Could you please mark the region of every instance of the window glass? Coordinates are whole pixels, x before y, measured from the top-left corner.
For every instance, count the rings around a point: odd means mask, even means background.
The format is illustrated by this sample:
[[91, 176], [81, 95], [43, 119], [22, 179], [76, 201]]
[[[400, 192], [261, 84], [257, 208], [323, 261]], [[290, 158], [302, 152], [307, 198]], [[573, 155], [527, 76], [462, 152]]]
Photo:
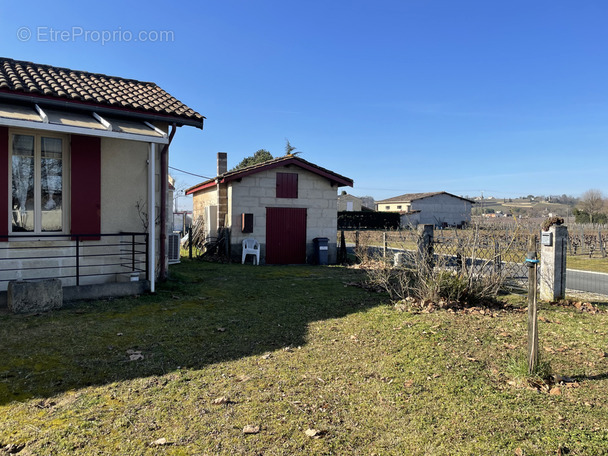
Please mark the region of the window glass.
[[28, 232], [40, 233], [45, 232], [61, 232], [63, 228], [63, 195], [64, 190], [63, 173], [64, 169], [63, 158], [63, 142], [62, 138], [45, 137], [40, 135], [12, 134], [11, 163], [11, 232], [15, 233]]
[[35, 224], [34, 211], [34, 207], [35, 189], [34, 185], [35, 177], [35, 163], [34, 136], [24, 135], [14, 135], [13, 139], [12, 162], [12, 215], [11, 220], [13, 232], [29, 232], [34, 231]]
[[41, 178], [40, 182], [41, 194], [41, 227], [42, 231], [62, 231], [62, 192], [63, 188], [62, 183], [62, 140], [58, 138], [47, 138], [43, 137], [41, 140]]

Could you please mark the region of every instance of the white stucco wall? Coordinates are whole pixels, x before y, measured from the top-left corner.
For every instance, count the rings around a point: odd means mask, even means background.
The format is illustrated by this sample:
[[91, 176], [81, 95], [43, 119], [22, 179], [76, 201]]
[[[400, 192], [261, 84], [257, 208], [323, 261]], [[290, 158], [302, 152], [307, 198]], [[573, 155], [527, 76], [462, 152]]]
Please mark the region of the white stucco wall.
[[[108, 138], [102, 138], [101, 143], [101, 229], [102, 233], [110, 233], [120, 231], [127, 231], [144, 232], [145, 228], [140, 216], [145, 217], [148, 211], [148, 183], [148, 167], [147, 162], [148, 158], [149, 144], [145, 143]], [[156, 162], [156, 200], [160, 202], [160, 150], [158, 150]], [[158, 215], [161, 207], [157, 204], [156, 210]], [[139, 201], [141, 210], [136, 209]]]

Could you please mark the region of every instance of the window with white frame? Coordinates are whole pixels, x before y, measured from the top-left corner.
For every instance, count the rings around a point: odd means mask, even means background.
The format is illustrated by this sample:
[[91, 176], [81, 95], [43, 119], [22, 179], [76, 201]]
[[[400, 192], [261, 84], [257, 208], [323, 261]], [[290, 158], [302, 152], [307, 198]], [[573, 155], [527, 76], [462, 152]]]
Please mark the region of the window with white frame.
[[45, 134], [11, 133], [10, 161], [11, 191], [10, 199], [11, 209], [11, 233], [29, 233], [62, 232], [64, 228], [65, 203], [64, 199], [65, 191], [64, 169], [66, 140], [64, 137]]

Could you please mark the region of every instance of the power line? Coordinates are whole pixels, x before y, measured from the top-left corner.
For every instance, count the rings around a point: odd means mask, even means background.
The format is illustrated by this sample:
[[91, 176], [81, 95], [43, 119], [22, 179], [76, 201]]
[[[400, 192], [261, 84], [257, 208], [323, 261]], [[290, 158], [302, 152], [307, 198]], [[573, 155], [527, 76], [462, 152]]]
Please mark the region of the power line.
[[179, 169], [171, 166], [169, 166], [169, 168], [179, 172], [206, 179], [212, 179], [212, 177], [205, 176], [196, 174]]

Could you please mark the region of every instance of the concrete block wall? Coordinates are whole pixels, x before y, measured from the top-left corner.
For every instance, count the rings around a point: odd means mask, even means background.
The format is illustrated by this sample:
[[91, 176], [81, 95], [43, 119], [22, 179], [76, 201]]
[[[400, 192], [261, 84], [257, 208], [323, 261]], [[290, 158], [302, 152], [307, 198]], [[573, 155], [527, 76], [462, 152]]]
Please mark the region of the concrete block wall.
[[[329, 241], [329, 263], [336, 261], [337, 248], [336, 244], [337, 236], [337, 187], [331, 185], [330, 181], [306, 170], [292, 166], [272, 169], [243, 178], [240, 182], [231, 182], [228, 189], [229, 201], [229, 217], [231, 225], [231, 240], [233, 257], [239, 260], [241, 253], [241, 243], [243, 239], [250, 237], [257, 239], [261, 246], [261, 256], [265, 257], [266, 233], [266, 207], [290, 207], [307, 209], [307, 256], [311, 262], [313, 254], [313, 239], [317, 237], [327, 237]], [[298, 198], [276, 198], [276, 172], [298, 173]], [[241, 233], [241, 213], [252, 213], [254, 217], [254, 224], [253, 233]]]

